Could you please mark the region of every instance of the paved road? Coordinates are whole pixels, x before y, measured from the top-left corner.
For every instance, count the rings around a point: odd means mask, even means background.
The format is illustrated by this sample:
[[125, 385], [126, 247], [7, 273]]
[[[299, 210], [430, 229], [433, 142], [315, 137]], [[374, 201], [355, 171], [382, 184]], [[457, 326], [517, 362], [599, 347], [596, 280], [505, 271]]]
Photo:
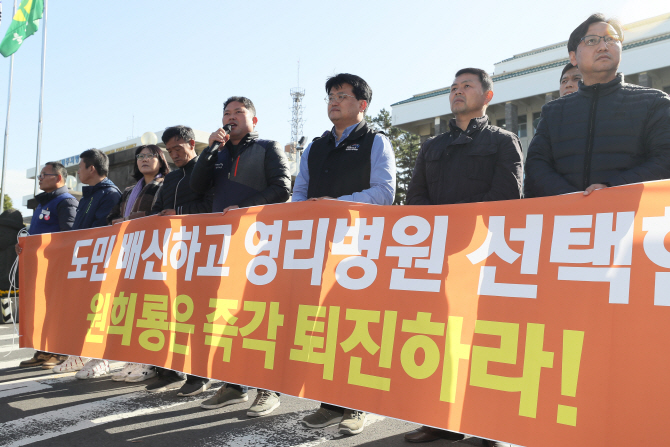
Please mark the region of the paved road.
[[[355, 436], [340, 435], [334, 427], [318, 430], [305, 429], [298, 421], [319, 406], [316, 402], [287, 396], [282, 397], [281, 406], [269, 416], [251, 419], [246, 416], [246, 410], [255, 396], [255, 392], [250, 392], [249, 402], [208, 411], [199, 408], [199, 402], [211, 396], [222, 383], [218, 381], [207, 393], [188, 398], [178, 397], [174, 391], [152, 394], [145, 392], [144, 385], [110, 381], [109, 376], [90, 380], [76, 380], [73, 373], [57, 374], [38, 368], [18, 369], [19, 361], [33, 356], [33, 349], [18, 349], [18, 342], [12, 335], [14, 331], [13, 325], [0, 325], [0, 446], [129, 446], [128, 442], [161, 447], [183, 446], [298, 447], [332, 446], [409, 447], [402, 435], [418, 425], [376, 415], [368, 415], [367, 426], [363, 433]], [[480, 446], [480, 439], [470, 438], [460, 442], [437, 441], [427, 444], [433, 447], [451, 446], [455, 447]], [[113, 369], [120, 369], [123, 363], [112, 364]]]

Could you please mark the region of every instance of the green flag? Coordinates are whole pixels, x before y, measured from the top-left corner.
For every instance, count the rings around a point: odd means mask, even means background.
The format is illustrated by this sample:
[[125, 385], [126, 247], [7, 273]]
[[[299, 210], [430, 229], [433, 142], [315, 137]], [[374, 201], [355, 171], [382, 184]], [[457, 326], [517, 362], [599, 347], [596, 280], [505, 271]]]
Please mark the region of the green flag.
[[38, 29], [38, 21], [43, 17], [43, 0], [22, 0], [20, 5], [10, 25], [4, 38], [0, 44], [0, 54], [6, 57], [10, 56], [18, 50], [25, 39], [35, 33]]

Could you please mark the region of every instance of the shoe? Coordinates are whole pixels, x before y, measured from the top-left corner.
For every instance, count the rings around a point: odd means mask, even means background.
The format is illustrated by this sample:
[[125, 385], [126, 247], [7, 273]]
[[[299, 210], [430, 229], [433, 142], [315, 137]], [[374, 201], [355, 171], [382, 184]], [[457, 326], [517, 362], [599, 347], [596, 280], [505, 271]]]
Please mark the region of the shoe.
[[[81, 370], [89, 359], [78, 356], [68, 356], [66, 360], [61, 363], [54, 366], [52, 370], [55, 373], [62, 373], [73, 372]], [[45, 367], [43, 364], [43, 368]]]
[[433, 441], [439, 439], [445, 439], [454, 441], [458, 441], [464, 439], [464, 435], [446, 430], [438, 429], [426, 426], [423, 426], [405, 434], [404, 439], [409, 442], [420, 443]]
[[346, 409], [343, 416], [338, 428], [340, 433], [344, 434], [353, 435], [358, 434], [362, 432], [364, 428], [366, 417], [366, 413], [361, 411], [356, 410]]
[[233, 388], [230, 388], [224, 385], [211, 398], [201, 402], [200, 407], [204, 409], [214, 409], [234, 404], [248, 401], [248, 394]]
[[108, 360], [98, 359], [90, 359], [84, 366], [84, 367], [75, 374], [75, 378], [80, 379], [89, 379], [99, 377], [110, 373], [109, 364]]
[[503, 442], [490, 440], [482, 439], [482, 445], [485, 447], [512, 447], [513, 445], [509, 443], [505, 443]]
[[68, 359], [68, 355], [58, 355], [47, 353], [47, 359], [42, 363], [41, 368], [47, 370], [51, 370], [58, 365], [62, 364]]
[[211, 387], [211, 382], [207, 379], [197, 378], [190, 381], [187, 379], [183, 386], [178, 390], [177, 396], [187, 397], [197, 395], [205, 391]]
[[185, 379], [180, 376], [174, 371], [167, 371], [166, 373], [159, 375], [157, 380], [150, 384], [146, 386], [146, 391], [151, 392], [161, 392], [181, 387], [185, 383]]
[[150, 379], [156, 376], [157, 374], [155, 367], [151, 365], [141, 364], [135, 364], [135, 367], [129, 374], [125, 379], [126, 382], [132, 382], [130, 383], [141, 382]]
[[269, 414], [280, 406], [280, 400], [278, 395], [274, 392], [258, 389], [256, 397], [252, 405], [247, 412], [247, 415], [251, 417], [257, 417]]
[[52, 354], [40, 351], [36, 351], [33, 357], [27, 360], [21, 361], [18, 368], [25, 368], [32, 367], [41, 366], [46, 360], [51, 358]]
[[126, 363], [123, 369], [112, 376], [112, 381], [119, 381], [117, 382], [125, 381], [128, 376], [137, 368], [138, 364], [134, 363]]
[[343, 414], [320, 407], [317, 411], [309, 415], [305, 416], [302, 420], [302, 424], [309, 428], [322, 428], [337, 424], [341, 422], [343, 418]]

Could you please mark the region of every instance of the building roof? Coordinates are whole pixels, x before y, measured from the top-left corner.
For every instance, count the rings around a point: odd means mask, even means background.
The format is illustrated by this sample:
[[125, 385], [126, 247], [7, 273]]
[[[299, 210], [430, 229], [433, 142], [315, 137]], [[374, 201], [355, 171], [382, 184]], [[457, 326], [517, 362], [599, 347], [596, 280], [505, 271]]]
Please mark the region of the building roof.
[[[570, 60], [566, 57], [524, 68], [492, 75], [493, 82], [499, 81], [538, 72], [555, 68], [567, 64]], [[567, 41], [550, 45], [525, 52], [504, 60], [495, 64], [496, 66], [502, 64], [538, 54], [555, 50], [567, 46]], [[670, 39], [670, 32], [662, 34], [648, 36], [623, 45], [623, 51], [643, 46]], [[413, 102], [437, 96], [446, 95], [450, 94], [450, 87], [439, 89], [415, 95], [412, 97], [392, 104], [391, 107]], [[670, 14], [662, 15], [632, 23], [624, 26], [627, 31], [635, 30], [652, 24], [670, 19]]]

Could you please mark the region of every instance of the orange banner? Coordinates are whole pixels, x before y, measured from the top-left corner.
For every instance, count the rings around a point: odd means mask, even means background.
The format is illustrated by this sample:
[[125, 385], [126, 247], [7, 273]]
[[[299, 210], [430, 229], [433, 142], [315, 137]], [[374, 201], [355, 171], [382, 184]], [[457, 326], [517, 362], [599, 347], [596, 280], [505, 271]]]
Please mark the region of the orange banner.
[[665, 418], [669, 414], [670, 290], [670, 180], [600, 190], [587, 197], [575, 194], [549, 198], [443, 206], [372, 206], [333, 201], [283, 204], [237, 210], [228, 214], [142, 218], [111, 227], [23, 238], [20, 270], [22, 346], [55, 352], [152, 364], [207, 377], [239, 383], [526, 446], [566, 446], [621, 445], [633, 437], [638, 445], [670, 438]]

